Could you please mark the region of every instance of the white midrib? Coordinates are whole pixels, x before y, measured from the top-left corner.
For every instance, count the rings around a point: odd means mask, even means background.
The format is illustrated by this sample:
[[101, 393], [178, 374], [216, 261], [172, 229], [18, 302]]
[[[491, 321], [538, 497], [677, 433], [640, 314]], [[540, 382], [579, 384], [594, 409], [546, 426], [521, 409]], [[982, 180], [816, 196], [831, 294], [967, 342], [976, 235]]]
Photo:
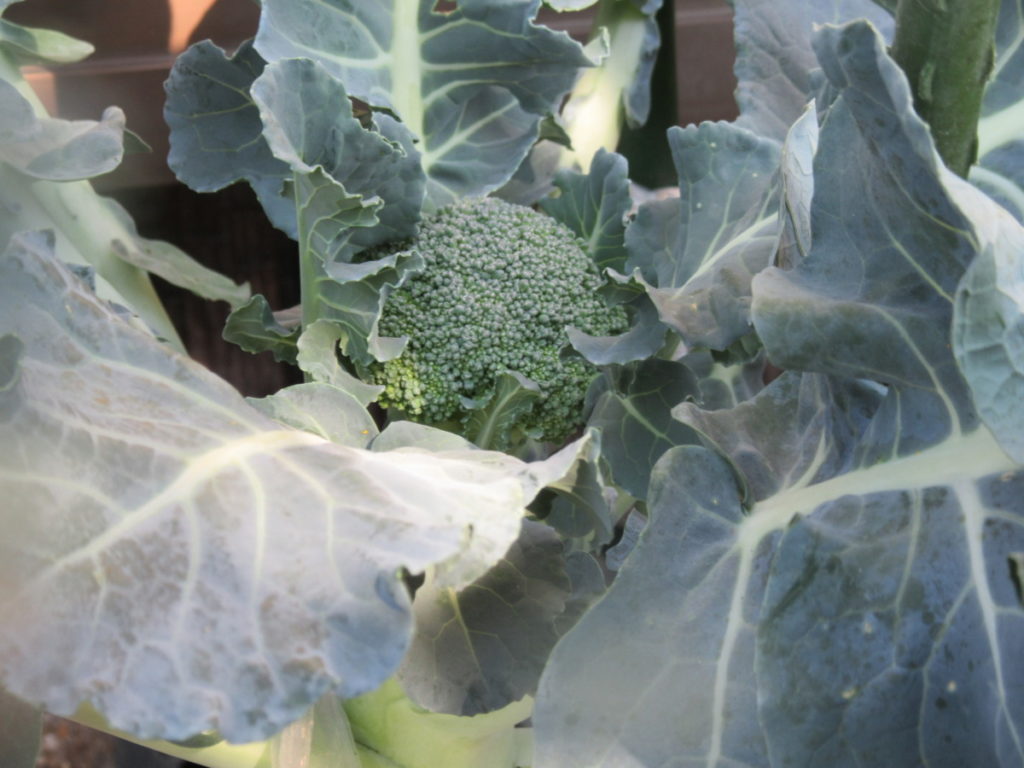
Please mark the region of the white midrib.
[[[981, 427], [970, 434], [948, 440], [915, 454], [842, 475], [815, 485], [795, 487], [756, 504], [740, 527], [734, 547], [739, 553], [739, 566], [715, 677], [711, 737], [706, 763], [707, 768], [715, 768], [722, 754], [726, 689], [731, 659], [743, 622], [742, 612], [754, 557], [760, 542], [770, 533], [783, 529], [795, 515], [808, 513], [826, 502], [849, 495], [860, 496], [893, 491], [911, 491], [940, 486], [952, 486], [964, 503], [973, 576], [981, 598], [988, 597], [989, 603], [982, 608], [991, 614], [991, 597], [984, 571], [980, 527], [984, 518], [974, 483], [981, 477], [1019, 469], [1018, 465], [1005, 454], [987, 428]], [[991, 643], [995, 643], [995, 615], [986, 615], [986, 629]], [[1001, 668], [997, 666], [997, 679], [1001, 680]]]
[[[1004, 692], [1006, 688], [1002, 659], [1000, 654], [996, 613], [994, 607], [996, 603], [988, 581], [986, 565], [982, 546], [985, 516], [983, 512], [983, 504], [976, 485], [968, 480], [961, 480], [953, 485], [959, 498], [969, 500], [962, 504], [971, 574], [983, 620], [984, 629], [992, 657], [996, 687], [994, 693], [998, 696], [1000, 709], [1002, 709], [1018, 754], [1024, 754], [1023, 735], [1017, 730], [1015, 719], [1007, 712]], [[953, 686], [956, 681], [949, 681], [948, 685]]]
[[392, 21], [392, 39], [390, 75], [392, 86], [392, 100], [395, 111], [412, 134], [422, 141], [424, 137], [424, 119], [422, 85], [422, 61], [420, 57], [420, 35], [418, 19], [420, 0], [394, 0], [394, 9]]

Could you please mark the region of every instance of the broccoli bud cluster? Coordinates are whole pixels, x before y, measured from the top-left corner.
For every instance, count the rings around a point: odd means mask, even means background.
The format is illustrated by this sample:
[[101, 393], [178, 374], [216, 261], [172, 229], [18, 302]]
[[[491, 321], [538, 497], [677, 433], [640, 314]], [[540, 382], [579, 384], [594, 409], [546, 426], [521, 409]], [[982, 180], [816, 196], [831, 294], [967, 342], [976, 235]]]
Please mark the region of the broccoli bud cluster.
[[437, 425], [465, 422], [473, 402], [488, 398], [500, 373], [514, 371], [532, 380], [541, 392], [533, 407], [516, 426], [524, 432], [545, 441], [560, 442], [581, 426], [583, 399], [595, 369], [581, 357], [562, 354], [569, 344], [565, 328], [571, 325], [591, 335], [610, 335], [624, 330], [628, 322], [623, 307], [608, 307], [596, 292], [604, 281], [576, 235], [549, 216], [495, 198], [460, 201], [424, 221], [411, 246], [423, 256], [427, 267], [387, 298], [378, 329], [383, 336], [408, 336], [409, 343], [400, 357], [370, 367], [371, 378], [386, 388], [379, 402], [421, 422]]

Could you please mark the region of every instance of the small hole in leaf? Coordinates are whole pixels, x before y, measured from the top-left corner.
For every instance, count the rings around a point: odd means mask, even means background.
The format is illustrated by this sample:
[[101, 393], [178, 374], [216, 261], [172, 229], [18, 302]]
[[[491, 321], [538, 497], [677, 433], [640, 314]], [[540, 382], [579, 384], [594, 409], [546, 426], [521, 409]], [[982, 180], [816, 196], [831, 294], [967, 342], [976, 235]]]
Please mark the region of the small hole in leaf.
[[451, 13], [457, 9], [457, 3], [453, 0], [436, 0], [432, 12], [446, 15]]

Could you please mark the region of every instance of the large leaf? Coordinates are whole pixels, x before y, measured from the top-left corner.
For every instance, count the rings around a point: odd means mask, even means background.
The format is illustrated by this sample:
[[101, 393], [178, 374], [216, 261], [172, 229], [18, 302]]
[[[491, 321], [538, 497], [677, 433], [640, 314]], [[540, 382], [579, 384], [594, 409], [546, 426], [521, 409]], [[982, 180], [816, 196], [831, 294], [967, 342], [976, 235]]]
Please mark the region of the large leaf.
[[704, 123], [699, 126], [669, 129], [668, 138], [679, 181], [680, 197], [643, 204], [625, 236], [629, 252], [628, 270], [639, 270], [663, 322], [675, 329], [687, 344], [722, 349], [749, 332], [749, 286], [751, 277], [769, 264], [777, 246], [776, 199], [776, 173], [779, 163], [778, 145], [727, 123]]
[[[264, 125], [264, 136], [274, 156], [288, 165], [294, 177], [293, 193], [297, 210], [300, 248], [312, 248], [323, 261], [350, 261], [353, 254], [364, 247], [413, 236], [422, 204], [424, 181], [420, 158], [406, 129], [390, 117], [380, 115], [381, 132], [365, 129], [353, 115], [346, 89], [321, 65], [311, 60], [286, 60], [270, 64], [252, 84], [251, 92]], [[376, 218], [353, 223], [350, 211], [361, 197], [361, 208], [371, 209]]]
[[273, 155], [264, 137], [259, 111], [249, 92], [251, 85], [265, 68], [265, 63], [248, 40], [230, 57], [221, 49], [207, 40], [192, 46], [176, 59], [165, 86], [167, 97], [164, 108], [164, 118], [170, 129], [170, 151], [167, 162], [180, 181], [199, 192], [212, 192], [245, 179], [255, 190], [270, 221], [293, 238], [297, 237], [294, 204], [283, 194], [285, 181], [292, 176], [288, 165]]
[[110, 250], [113, 256], [127, 264], [161, 278], [202, 298], [225, 301], [236, 307], [250, 298], [249, 283], [237, 284], [231, 279], [204, 266], [171, 243], [141, 237], [130, 214], [115, 200], [107, 198], [96, 198], [100, 203], [120, 225], [121, 231], [111, 229]]
[[318, 435], [331, 442], [352, 447], [365, 448], [378, 434], [377, 426], [365, 406], [355, 397], [338, 387], [322, 382], [310, 382], [285, 388], [269, 396], [257, 399], [249, 398], [249, 403], [277, 421]]
[[257, 294], [244, 304], [236, 308], [227, 318], [223, 332], [224, 339], [238, 345], [244, 350], [253, 354], [270, 351], [277, 361], [295, 363], [298, 350], [297, 341], [301, 331], [300, 327], [288, 328], [277, 321], [265, 297]]
[[378, 454], [334, 444], [312, 433], [282, 427], [253, 408], [224, 382], [125, 322], [52, 257], [45, 236], [16, 237], [0, 262], [0, 474], [2, 541], [0, 545], [0, 679], [11, 692], [59, 714], [71, 714], [83, 699], [93, 702], [113, 726], [143, 737], [183, 738], [214, 727], [235, 742], [265, 737], [290, 722], [329, 689], [347, 697], [371, 689], [392, 673], [405, 651], [412, 627], [409, 599], [399, 573], [435, 567], [448, 586], [470, 583], [501, 557], [518, 534], [523, 510], [540, 485], [563, 476], [576, 457], [572, 448], [542, 464], [527, 465], [504, 455], [470, 450], [437, 455], [413, 448]]
[[1003, 204], [1020, 221], [1024, 221], [1024, 131], [1021, 127], [1024, 114], [1024, 5], [1018, 0], [1002, 0], [996, 27], [996, 56], [995, 67], [985, 93], [979, 125], [978, 165], [971, 170], [970, 178]]
[[[700, 448], [674, 447], [655, 466], [649, 498], [651, 521], [608, 594], [557, 647], [541, 684], [537, 706], [537, 767], [690, 765], [715, 766], [863, 765], [1018, 766], [1024, 763], [1024, 699], [1020, 653], [1024, 619], [1017, 553], [1024, 551], [1024, 467], [1010, 458], [979, 419], [953, 356], [953, 294], [962, 278], [980, 306], [969, 349], [987, 345], [1003, 352], [964, 364], [996, 381], [1013, 355], [990, 309], [1017, 324], [1020, 316], [985, 290], [993, 268], [962, 276], [979, 249], [989, 247], [1020, 269], [1016, 239], [993, 237], [989, 219], [1009, 220], [941, 167], [925, 125], [913, 114], [907, 83], [871, 27], [863, 22], [819, 31], [815, 50], [837, 98], [823, 119], [815, 169], [811, 250], [788, 271], [771, 269], [754, 280], [754, 321], [773, 362], [830, 374], [790, 372], [735, 409], [704, 411], [689, 402], [675, 409], [725, 460]], [[1015, 396], [1009, 389], [985, 391], [985, 403]], [[619, 649], [641, 645], [644, 654], [622, 654]]]
[[437, 586], [428, 574], [426, 583], [417, 590], [414, 604], [417, 632], [399, 673], [399, 679], [411, 700], [435, 712], [470, 715], [496, 710], [535, 692], [537, 680], [559, 635], [554, 623], [564, 610], [572, 588], [558, 535], [545, 525], [525, 520], [521, 535], [506, 555], [480, 579], [458, 591]]
[[695, 437], [691, 431], [670, 416], [671, 409], [686, 399], [698, 396], [698, 384], [689, 369], [679, 363], [652, 358], [627, 365], [608, 368], [587, 397], [593, 404], [588, 426], [601, 430], [602, 454], [610, 465], [614, 481], [636, 498], [645, 498], [651, 469], [663, 453], [673, 446], [695, 442]]
[[536, 138], [541, 117], [556, 110], [559, 100], [571, 88], [578, 67], [590, 64], [579, 46], [565, 35], [531, 23], [540, 0], [468, 0], [449, 13], [434, 11], [434, 0], [265, 0], [255, 46], [268, 62], [303, 56], [316, 60], [342, 81], [349, 94], [372, 105], [393, 110], [420, 143], [430, 200], [439, 207], [461, 196], [479, 195], [498, 187], [510, 178]]
[[1024, 272], [1021, 268], [1021, 255], [1024, 251], [1024, 230], [1001, 209], [968, 189], [961, 189], [958, 202], [971, 208], [978, 235], [980, 252], [959, 285], [955, 299], [953, 343], [957, 360], [969, 385], [980, 416], [995, 435], [1006, 452], [1018, 461], [1024, 462], [1024, 413], [1019, 404], [1024, 401]]
[[738, 82], [736, 97], [741, 114], [736, 123], [762, 136], [782, 141], [791, 125], [800, 115], [814, 91], [812, 72], [819, 67], [810, 43], [815, 25], [866, 18], [875, 24], [889, 39], [895, 29], [891, 15], [871, 0], [730, 0], [735, 10], [735, 37], [737, 54], [735, 71]]
[[107, 107], [100, 121], [71, 121], [37, 116], [31, 104], [18, 91], [14, 84], [0, 77], [0, 162], [6, 163], [33, 178], [57, 181], [65, 181], [89, 178], [109, 172], [119, 165], [123, 156], [125, 119], [123, 111], [116, 107]]
[[[0, 54], [11, 53], [21, 62], [42, 62], [65, 63], [76, 62], [90, 55], [94, 50], [93, 45], [53, 30], [27, 27], [0, 19]], [[6, 0], [0, 4], [0, 16], [4, 13], [9, 6], [21, 0]]]
[[622, 156], [602, 150], [594, 157], [589, 173], [583, 174], [569, 170], [558, 171], [554, 183], [559, 192], [556, 196], [542, 200], [540, 206], [542, 210], [569, 228], [584, 241], [586, 249], [600, 269], [610, 267], [619, 271], [624, 269], [627, 257], [625, 246], [626, 217], [630, 212], [632, 205], [629, 189], [628, 164]]

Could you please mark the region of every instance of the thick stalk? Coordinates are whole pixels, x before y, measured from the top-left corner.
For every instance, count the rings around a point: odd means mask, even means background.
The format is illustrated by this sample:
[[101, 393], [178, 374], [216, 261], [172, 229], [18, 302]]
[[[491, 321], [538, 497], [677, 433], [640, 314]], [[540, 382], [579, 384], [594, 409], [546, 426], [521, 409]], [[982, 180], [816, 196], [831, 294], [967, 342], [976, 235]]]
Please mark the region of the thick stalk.
[[595, 67], [584, 70], [570, 96], [563, 113], [566, 131], [572, 141], [573, 151], [566, 150], [560, 164], [569, 167], [577, 164], [583, 172], [587, 172], [594, 154], [600, 147], [613, 152], [618, 145], [625, 121], [623, 98], [632, 83], [643, 54], [646, 33], [647, 17], [631, 2], [620, 0], [601, 0], [594, 26], [595, 30], [605, 28], [609, 33], [610, 52], [603, 62]]
[[[17, 227], [24, 229], [51, 229], [56, 233], [58, 256], [72, 263], [88, 264], [96, 270], [97, 275], [111, 287], [114, 295], [99, 295], [127, 304], [156, 333], [183, 353], [184, 347], [146, 272], [127, 263], [117, 256], [114, 246], [119, 242], [126, 247], [131, 247], [134, 236], [105, 204], [88, 181], [57, 182], [31, 179], [0, 163], [0, 192], [13, 193], [22, 212], [18, 214]], [[0, 77], [15, 86], [39, 118], [49, 118], [43, 104], [21, 76], [20, 71], [12, 58], [0, 50]]]
[[94, 729], [186, 761], [211, 768], [270, 768], [270, 742], [237, 745], [223, 742], [208, 747], [192, 748], [158, 740], [143, 740], [111, 727], [105, 718], [88, 705], [83, 705], [70, 720]]
[[913, 93], [915, 109], [930, 126], [939, 154], [950, 169], [963, 178], [977, 157], [977, 132], [984, 86], [991, 73], [994, 60], [994, 33], [1000, 0], [899, 0], [896, 12], [896, 31], [891, 54], [907, 76]]

